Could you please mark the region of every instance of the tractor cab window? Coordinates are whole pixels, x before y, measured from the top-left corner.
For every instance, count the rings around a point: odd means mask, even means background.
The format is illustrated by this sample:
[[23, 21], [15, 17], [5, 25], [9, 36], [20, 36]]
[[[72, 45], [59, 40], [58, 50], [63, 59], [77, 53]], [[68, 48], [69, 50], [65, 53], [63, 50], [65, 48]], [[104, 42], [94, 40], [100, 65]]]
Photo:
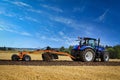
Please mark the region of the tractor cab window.
[[79, 43], [81, 47], [82, 46], [85, 45], [85, 46], [89, 46], [94, 47], [98, 44], [96, 39], [88, 38], [81, 38]]
[[94, 40], [89, 40], [87, 39], [82, 41], [82, 45], [85, 45], [95, 47], [96, 43], [96, 41]]
[[89, 40], [88, 45], [93, 46], [91, 47], [95, 47], [96, 43], [95, 40]]
[[82, 40], [81, 43], [81, 45], [88, 45], [88, 40]]

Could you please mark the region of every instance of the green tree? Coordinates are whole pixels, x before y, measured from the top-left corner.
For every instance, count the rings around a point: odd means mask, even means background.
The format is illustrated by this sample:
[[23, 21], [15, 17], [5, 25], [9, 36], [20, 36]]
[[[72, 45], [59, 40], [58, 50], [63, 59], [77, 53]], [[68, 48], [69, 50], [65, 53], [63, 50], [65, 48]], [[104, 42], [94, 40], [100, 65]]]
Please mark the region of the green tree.
[[63, 46], [58, 50], [62, 52], [70, 53], [73, 47], [71, 46], [68, 47], [70, 48], [64, 48], [64, 46]]
[[73, 48], [73, 46], [69, 46], [68, 51], [70, 54], [71, 52], [71, 51]]
[[120, 59], [120, 45], [117, 45], [113, 47], [114, 50], [118, 59]]
[[111, 48], [107, 48], [107, 50], [109, 53], [110, 58], [115, 59], [113, 58], [117, 58], [117, 54], [116, 56], [115, 51], [111, 46]]
[[65, 50], [64, 46], [63, 45], [60, 49], [61, 52], [64, 52]]
[[120, 45], [118, 45], [111, 47], [107, 47], [107, 51], [109, 52], [110, 56], [110, 58], [115, 59], [116, 58], [120, 59]]

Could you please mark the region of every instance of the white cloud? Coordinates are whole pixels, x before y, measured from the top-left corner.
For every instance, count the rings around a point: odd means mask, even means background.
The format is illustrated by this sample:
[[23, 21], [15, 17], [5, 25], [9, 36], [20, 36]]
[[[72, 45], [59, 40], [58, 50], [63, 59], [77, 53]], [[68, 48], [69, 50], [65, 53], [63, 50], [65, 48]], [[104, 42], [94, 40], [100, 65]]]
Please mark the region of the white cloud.
[[95, 21], [100, 22], [104, 22], [106, 16], [109, 11], [109, 9], [106, 9], [108, 10], [104, 10], [106, 11], [95, 20]]
[[75, 20], [68, 18], [62, 17], [56, 16], [58, 17], [52, 16], [50, 16], [50, 18], [51, 20], [59, 22], [64, 24], [77, 30], [80, 28], [84, 28], [84, 25], [79, 23]]
[[72, 45], [77, 45], [78, 43], [76, 40], [75, 42], [76, 38], [71, 38], [67, 36], [62, 37], [64, 38], [64, 43], [68, 45], [69, 46], [70, 45], [74, 46]]
[[36, 19], [28, 16], [26, 16], [22, 18], [24, 20], [25, 19], [36, 22], [40, 22]]
[[47, 40], [46, 36], [42, 36], [41, 39], [45, 40], [46, 38]]
[[59, 31], [59, 33], [62, 37], [61, 38], [63, 43], [69, 46], [70, 45], [75, 45], [79, 43], [75, 41], [76, 39], [77, 38], [72, 38], [65, 35], [66, 34], [61, 31]]
[[30, 33], [26, 32], [22, 32], [19, 34], [27, 36], [32, 36]]
[[32, 17], [28, 16], [18, 16], [20, 15], [16, 16], [16, 18], [20, 19], [18, 20], [27, 21], [25, 20], [29, 21], [32, 21], [38, 23], [40, 22], [36, 19]]
[[51, 41], [60, 42], [62, 40], [59, 38], [50, 38]]
[[56, 21], [59, 22], [66, 24], [69, 24], [73, 22], [71, 19], [60, 17], [52, 17], [51, 19]]
[[32, 34], [28, 33], [29, 32], [19, 30], [19, 27], [15, 25], [9, 24], [7, 22], [7, 24], [3, 22], [0, 22], [0, 29], [1, 31], [5, 31], [18, 34], [26, 36], [32, 36]]
[[17, 18], [20, 20], [26, 20], [33, 21], [38, 23], [40, 22], [36, 19], [29, 16], [25, 16], [28, 15], [28, 11], [39, 13], [41, 13], [41, 11], [40, 10], [36, 10], [32, 8], [32, 6], [26, 3], [18, 1], [15, 1], [3, 0], [6, 1], [15, 5], [22, 7], [28, 7], [26, 9], [26, 13], [25, 11], [23, 16], [23, 14], [18, 14], [7, 10], [7, 8], [0, 8], [0, 14], [4, 15], [5, 16]]
[[2, 25], [1, 23], [0, 25], [0, 29], [1, 31], [5, 31], [14, 32], [14, 30], [10, 29], [10, 27]]
[[62, 14], [63, 10], [57, 7], [45, 5], [46, 4], [41, 4], [42, 7], [52, 10], [57, 12], [61, 12]]
[[3, 31], [2, 27], [1, 29], [0, 27], [0, 31]]
[[73, 20], [70, 19], [57, 16], [58, 17], [53, 16], [55, 17], [51, 16], [50, 19], [54, 21], [55, 21], [66, 24], [67, 25], [71, 24], [72, 22], [73, 24]]
[[83, 7], [75, 7], [73, 8], [73, 12], [83, 12], [85, 8], [85, 6], [81, 6]]
[[59, 34], [62, 36], [65, 34], [61, 31], [59, 31]]
[[10, 12], [9, 12], [4, 8], [0, 8], [0, 14], [5, 16], [12, 17], [16, 16], [14, 13]]
[[[62, 17], [56, 16], [58, 17], [52, 16], [54, 17], [50, 17], [51, 20], [56, 21], [63, 24], [67, 25], [69, 27], [73, 28], [73, 31], [76, 31], [82, 33], [81, 37], [82, 36], [94, 36], [94, 32], [93, 34], [94, 30], [94, 27], [96, 27], [92, 24], [91, 24], [84, 22], [79, 22], [75, 20], [68, 18]], [[62, 32], [59, 32], [60, 35], [63, 35]], [[96, 28], [96, 30], [97, 30], [97, 29]]]
[[50, 41], [59, 42], [63, 41], [62, 38], [58, 37], [58, 34], [56, 37], [56, 34], [51, 34], [51, 32], [47, 32], [49, 35], [49, 33], [53, 36], [49, 36], [45, 34], [43, 34], [40, 32], [36, 32], [35, 34], [36, 38], [37, 38], [44, 41], [46, 41], [50, 42], [48, 41], [52, 42]]
[[38, 10], [31, 8], [26, 10], [37, 13], [41, 13], [39, 14], [44, 13], [40, 10]]
[[26, 3], [18, 1], [13, 1], [15, 2], [11, 1], [11, 3], [21, 7], [27, 7], [32, 8], [32, 6]]

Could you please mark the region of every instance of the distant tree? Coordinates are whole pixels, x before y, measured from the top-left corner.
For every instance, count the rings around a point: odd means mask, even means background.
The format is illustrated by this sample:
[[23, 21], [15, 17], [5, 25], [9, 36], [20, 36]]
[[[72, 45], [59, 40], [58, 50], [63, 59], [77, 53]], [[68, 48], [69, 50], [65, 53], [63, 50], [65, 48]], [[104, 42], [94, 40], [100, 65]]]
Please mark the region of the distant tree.
[[110, 46], [106, 45], [105, 48], [108, 48]]
[[3, 50], [6, 50], [6, 47], [4, 45]]
[[120, 59], [120, 45], [118, 45], [111, 47], [107, 47], [107, 51], [109, 52], [110, 56], [110, 58], [115, 59], [115, 58]]
[[49, 46], [46, 47], [47, 50], [51, 50], [51, 47]]
[[69, 53], [71, 53], [71, 51], [73, 47], [74, 46], [69, 46], [69, 48], [64, 48], [64, 46], [62, 46], [59, 50], [59, 51]]
[[0, 47], [0, 51], [1, 50], [5, 51], [6, 49], [6, 47]]
[[114, 50], [118, 59], [120, 59], [120, 45], [117, 45], [113, 47]]
[[71, 52], [71, 51], [73, 48], [73, 46], [69, 46], [68, 51], [70, 54]]
[[109, 51], [110, 58], [115, 59], [113, 58], [117, 58], [117, 56], [114, 49], [112, 48], [107, 48], [108, 53]]
[[16, 50], [13, 48], [8, 47], [8, 48], [5, 49], [7, 50]]
[[70, 52], [73, 48], [73, 46], [69, 46], [69, 47]]
[[64, 46], [62, 46], [59, 50], [62, 52], [66, 51], [65, 50]]

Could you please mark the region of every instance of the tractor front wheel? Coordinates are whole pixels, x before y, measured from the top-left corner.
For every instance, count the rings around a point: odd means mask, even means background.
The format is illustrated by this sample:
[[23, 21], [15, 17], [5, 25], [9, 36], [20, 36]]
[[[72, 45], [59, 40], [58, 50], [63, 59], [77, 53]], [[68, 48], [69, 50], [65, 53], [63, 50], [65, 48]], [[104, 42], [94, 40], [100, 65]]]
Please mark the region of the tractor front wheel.
[[94, 61], [95, 57], [95, 52], [91, 49], [86, 49], [80, 53], [81, 60], [84, 62], [90, 62]]
[[107, 52], [102, 52], [101, 59], [102, 62], [108, 62], [109, 60], [109, 53]]

